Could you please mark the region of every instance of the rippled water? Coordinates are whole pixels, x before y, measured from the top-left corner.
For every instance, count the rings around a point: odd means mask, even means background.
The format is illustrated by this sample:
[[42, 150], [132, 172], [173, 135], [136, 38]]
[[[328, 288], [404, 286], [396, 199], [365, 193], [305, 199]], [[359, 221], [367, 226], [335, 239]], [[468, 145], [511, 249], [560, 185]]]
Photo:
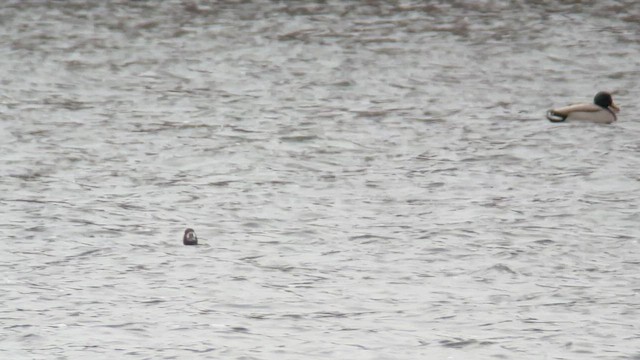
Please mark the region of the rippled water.
[[[637, 98], [640, 91], [640, 2], [618, 1], [269, 2], [265, 1], [13, 1], [0, 4], [1, 71], [0, 104], [0, 233], [0, 357], [8, 359], [186, 359], [640, 359], [640, 250], [640, 130]], [[590, 100], [598, 90], [610, 90], [622, 111], [616, 124], [551, 124], [543, 118], [547, 108]], [[194, 227], [203, 245], [189, 248], [180, 244], [184, 227]]]

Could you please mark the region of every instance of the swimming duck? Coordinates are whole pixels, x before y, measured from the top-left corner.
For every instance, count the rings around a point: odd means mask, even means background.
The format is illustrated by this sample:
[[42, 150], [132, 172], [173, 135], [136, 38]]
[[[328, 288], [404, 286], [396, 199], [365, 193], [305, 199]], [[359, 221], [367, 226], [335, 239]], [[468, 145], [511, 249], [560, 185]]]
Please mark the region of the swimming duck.
[[577, 104], [555, 109], [548, 110], [546, 115], [547, 119], [553, 122], [561, 122], [567, 120], [572, 120], [589, 121], [599, 123], [604, 123], [608, 124], [617, 120], [616, 114], [621, 110], [614, 104], [610, 93], [606, 92], [599, 92], [595, 95], [593, 104]]
[[184, 233], [183, 240], [183, 244], [186, 245], [196, 245], [198, 244], [198, 240], [196, 235], [193, 229], [189, 228], [187, 228]]

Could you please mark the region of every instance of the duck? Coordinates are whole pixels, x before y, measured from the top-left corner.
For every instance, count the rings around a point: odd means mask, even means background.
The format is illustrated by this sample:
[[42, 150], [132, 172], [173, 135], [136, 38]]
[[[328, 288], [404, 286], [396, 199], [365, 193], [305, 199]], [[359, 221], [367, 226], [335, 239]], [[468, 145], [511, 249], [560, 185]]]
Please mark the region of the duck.
[[194, 230], [191, 228], [187, 228], [184, 233], [183, 240], [183, 244], [186, 245], [196, 245], [198, 244], [198, 240]]
[[573, 120], [609, 124], [614, 122], [618, 119], [616, 113], [620, 112], [620, 108], [614, 104], [611, 94], [609, 92], [601, 91], [594, 96], [593, 104], [577, 104], [548, 110], [546, 114], [547, 119], [553, 122], [571, 121]]

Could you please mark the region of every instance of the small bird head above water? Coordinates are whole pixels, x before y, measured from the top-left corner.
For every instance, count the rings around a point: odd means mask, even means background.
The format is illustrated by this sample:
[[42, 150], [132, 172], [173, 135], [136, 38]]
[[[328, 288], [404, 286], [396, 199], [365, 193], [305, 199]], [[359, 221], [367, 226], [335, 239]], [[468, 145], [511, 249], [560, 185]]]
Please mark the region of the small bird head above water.
[[187, 228], [184, 233], [183, 240], [183, 244], [186, 245], [196, 245], [198, 244], [198, 240], [194, 230], [190, 228]]
[[608, 108], [616, 112], [619, 112], [620, 110], [613, 102], [611, 94], [607, 92], [601, 91], [596, 94], [594, 98], [594, 104], [606, 109]]

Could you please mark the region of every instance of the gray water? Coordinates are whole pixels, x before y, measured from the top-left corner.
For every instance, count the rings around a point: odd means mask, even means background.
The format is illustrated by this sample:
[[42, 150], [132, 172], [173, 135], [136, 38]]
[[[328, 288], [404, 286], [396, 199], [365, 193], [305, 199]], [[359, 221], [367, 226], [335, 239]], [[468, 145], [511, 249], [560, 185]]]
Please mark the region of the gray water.
[[[640, 3], [636, 1], [334, 1], [302, 2], [236, 1], [9, 1], [0, 4], [0, 236], [0, 359], [640, 359], [640, 108]], [[599, 90], [610, 90], [622, 111], [614, 125], [579, 123], [553, 124], [544, 119], [546, 108], [590, 101]], [[180, 241], [185, 227], [195, 228], [202, 245], [186, 248]]]

